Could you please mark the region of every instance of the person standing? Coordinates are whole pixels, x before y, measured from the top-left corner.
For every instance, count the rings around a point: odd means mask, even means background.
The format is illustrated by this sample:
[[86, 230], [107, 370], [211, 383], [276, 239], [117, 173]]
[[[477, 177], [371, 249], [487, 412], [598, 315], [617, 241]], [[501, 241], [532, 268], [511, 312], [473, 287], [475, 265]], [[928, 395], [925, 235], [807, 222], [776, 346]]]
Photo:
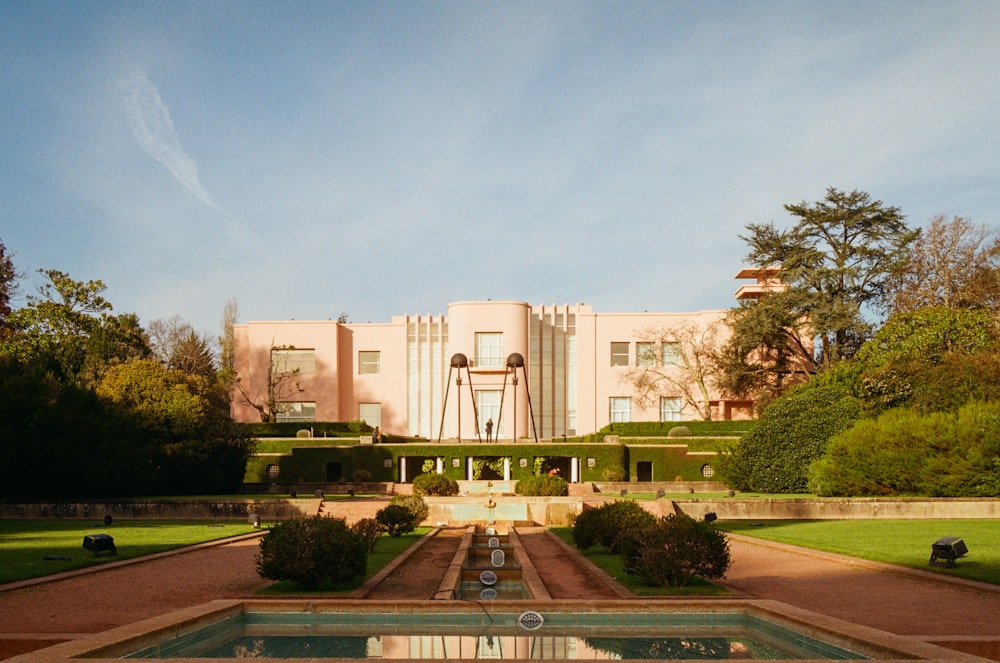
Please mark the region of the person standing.
[[486, 439], [487, 443], [492, 441], [493, 419], [489, 417], [485, 425], [486, 435]]
[[372, 444], [378, 444], [380, 440], [381, 436], [380, 430], [377, 425], [372, 432]]

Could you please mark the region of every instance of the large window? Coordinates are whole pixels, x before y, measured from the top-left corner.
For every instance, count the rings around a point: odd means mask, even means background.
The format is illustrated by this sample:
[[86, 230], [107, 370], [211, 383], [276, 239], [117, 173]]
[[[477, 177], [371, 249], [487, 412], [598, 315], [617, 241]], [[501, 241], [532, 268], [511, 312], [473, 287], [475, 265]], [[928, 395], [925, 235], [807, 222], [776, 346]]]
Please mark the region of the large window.
[[612, 342], [611, 344], [610, 365], [613, 367], [620, 366], [629, 367], [629, 349], [630, 343], [626, 342]]
[[271, 353], [271, 361], [274, 372], [279, 374], [290, 373], [306, 374], [315, 372], [315, 349], [272, 348]]
[[674, 342], [663, 342], [663, 361], [664, 365], [677, 365], [681, 363], [681, 347], [680, 343]]
[[610, 397], [610, 420], [612, 423], [627, 422], [631, 421], [631, 399], [628, 397]]
[[359, 418], [367, 423], [370, 427], [381, 427], [381, 403], [359, 403]]
[[503, 368], [505, 365], [505, 359], [503, 355], [503, 334], [499, 332], [476, 332], [475, 337], [476, 349], [475, 366], [485, 368]]
[[636, 363], [637, 367], [655, 367], [657, 362], [656, 349], [656, 344], [652, 342], [636, 342]]
[[286, 402], [277, 404], [275, 416], [277, 422], [311, 421], [315, 421], [315, 402]]
[[380, 351], [359, 351], [358, 356], [358, 370], [359, 374], [380, 374]]
[[660, 402], [660, 421], [665, 422], [669, 422], [680, 421], [681, 417], [682, 403], [682, 399], [675, 397], [661, 397]]

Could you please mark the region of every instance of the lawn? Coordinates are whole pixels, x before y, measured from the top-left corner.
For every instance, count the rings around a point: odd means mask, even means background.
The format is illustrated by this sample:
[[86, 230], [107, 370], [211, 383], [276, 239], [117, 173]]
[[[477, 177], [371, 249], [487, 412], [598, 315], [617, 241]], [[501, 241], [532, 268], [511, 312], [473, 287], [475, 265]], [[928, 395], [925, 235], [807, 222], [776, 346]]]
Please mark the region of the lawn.
[[[13, 582], [125, 559], [134, 558], [177, 548], [256, 531], [245, 521], [135, 521], [117, 520], [106, 526], [102, 521], [32, 520], [0, 520], [0, 584]], [[118, 556], [103, 554], [97, 556], [83, 548], [84, 537], [90, 534], [107, 534], [113, 537]]]
[[[871, 520], [793, 521], [717, 521], [717, 526], [729, 532], [892, 564], [1000, 585], [1000, 521], [987, 519], [935, 520], [910, 519]], [[958, 537], [964, 540], [969, 552], [967, 556], [958, 560], [954, 568], [929, 567], [931, 544], [943, 537]]]

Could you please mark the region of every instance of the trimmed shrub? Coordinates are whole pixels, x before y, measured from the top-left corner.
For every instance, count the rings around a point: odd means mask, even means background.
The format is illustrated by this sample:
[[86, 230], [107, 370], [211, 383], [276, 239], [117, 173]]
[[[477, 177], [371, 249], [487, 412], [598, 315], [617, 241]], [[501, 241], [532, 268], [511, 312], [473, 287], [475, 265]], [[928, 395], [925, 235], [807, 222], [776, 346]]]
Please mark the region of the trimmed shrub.
[[420, 495], [397, 495], [390, 500], [390, 505], [402, 506], [408, 510], [413, 516], [415, 525], [418, 525], [428, 518], [429, 512], [428, 507]]
[[296, 582], [304, 589], [315, 590], [327, 584], [351, 579], [366, 574], [368, 546], [362, 536], [347, 526], [346, 520], [320, 516], [314, 516], [309, 518], [297, 518], [284, 521], [276, 525], [262, 537], [257, 558], [257, 571], [261, 577], [274, 580], [290, 580]]
[[394, 537], [398, 537], [405, 533], [413, 531], [418, 523], [413, 513], [405, 507], [397, 504], [391, 504], [376, 512], [376, 519], [386, 530], [389, 535]]
[[691, 431], [689, 427], [685, 426], [673, 426], [668, 432], [668, 437], [672, 438], [681, 437], [691, 437]]
[[655, 522], [655, 517], [634, 500], [618, 500], [604, 504], [596, 509], [584, 511], [577, 517], [573, 530], [574, 543], [578, 548], [585, 549], [595, 545], [601, 545], [613, 553], [620, 552], [623, 539], [631, 533], [639, 531]]
[[422, 474], [414, 478], [412, 485], [413, 492], [417, 495], [444, 496], [453, 496], [458, 494], [459, 488], [458, 482], [442, 474], [432, 473]]
[[602, 470], [602, 477], [604, 481], [611, 482], [620, 482], [625, 480], [626, 474], [624, 468], [616, 466], [607, 467]]
[[1000, 497], [1000, 403], [972, 403], [961, 408], [958, 412], [921, 414], [907, 409], [890, 410], [875, 420], [864, 420], [832, 439], [824, 456], [810, 467], [809, 488], [822, 496], [867, 496]]
[[560, 477], [552, 475], [542, 475], [540, 476], [534, 476], [524, 479], [518, 481], [515, 486], [515, 493], [526, 496], [568, 496], [568, 483]]
[[386, 528], [377, 519], [371, 518], [362, 518], [351, 525], [351, 529], [363, 538], [366, 544], [368, 554], [372, 553], [377, 543], [386, 531]]
[[860, 403], [840, 385], [814, 386], [808, 384], [794, 389], [767, 407], [753, 430], [742, 438], [730, 454], [720, 456], [720, 472], [731, 489], [775, 493], [801, 493], [807, 489], [807, 473], [811, 464], [822, 456], [830, 439], [837, 433], [850, 428], [860, 417]]
[[372, 481], [372, 475], [370, 471], [363, 469], [356, 469], [351, 473], [352, 482], [357, 483], [364, 483]]
[[622, 542], [622, 557], [624, 566], [629, 575], [637, 575], [659, 587], [685, 587], [693, 576], [707, 578], [722, 578], [731, 564], [729, 545], [723, 533], [719, 531], [709, 522], [695, 520], [683, 514], [673, 514], [658, 519], [641, 529], [635, 531]]

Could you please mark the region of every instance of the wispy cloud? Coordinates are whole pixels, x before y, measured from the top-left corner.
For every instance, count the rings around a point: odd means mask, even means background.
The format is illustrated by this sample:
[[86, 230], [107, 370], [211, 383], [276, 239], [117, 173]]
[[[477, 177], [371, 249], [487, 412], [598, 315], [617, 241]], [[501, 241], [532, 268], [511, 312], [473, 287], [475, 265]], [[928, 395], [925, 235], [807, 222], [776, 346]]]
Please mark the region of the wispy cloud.
[[221, 210], [200, 182], [197, 165], [194, 160], [182, 147], [167, 106], [161, 98], [158, 90], [142, 69], [137, 67], [130, 76], [122, 81], [122, 87], [125, 93], [124, 104], [130, 129], [138, 144], [155, 160], [165, 167], [182, 186], [211, 208]]

